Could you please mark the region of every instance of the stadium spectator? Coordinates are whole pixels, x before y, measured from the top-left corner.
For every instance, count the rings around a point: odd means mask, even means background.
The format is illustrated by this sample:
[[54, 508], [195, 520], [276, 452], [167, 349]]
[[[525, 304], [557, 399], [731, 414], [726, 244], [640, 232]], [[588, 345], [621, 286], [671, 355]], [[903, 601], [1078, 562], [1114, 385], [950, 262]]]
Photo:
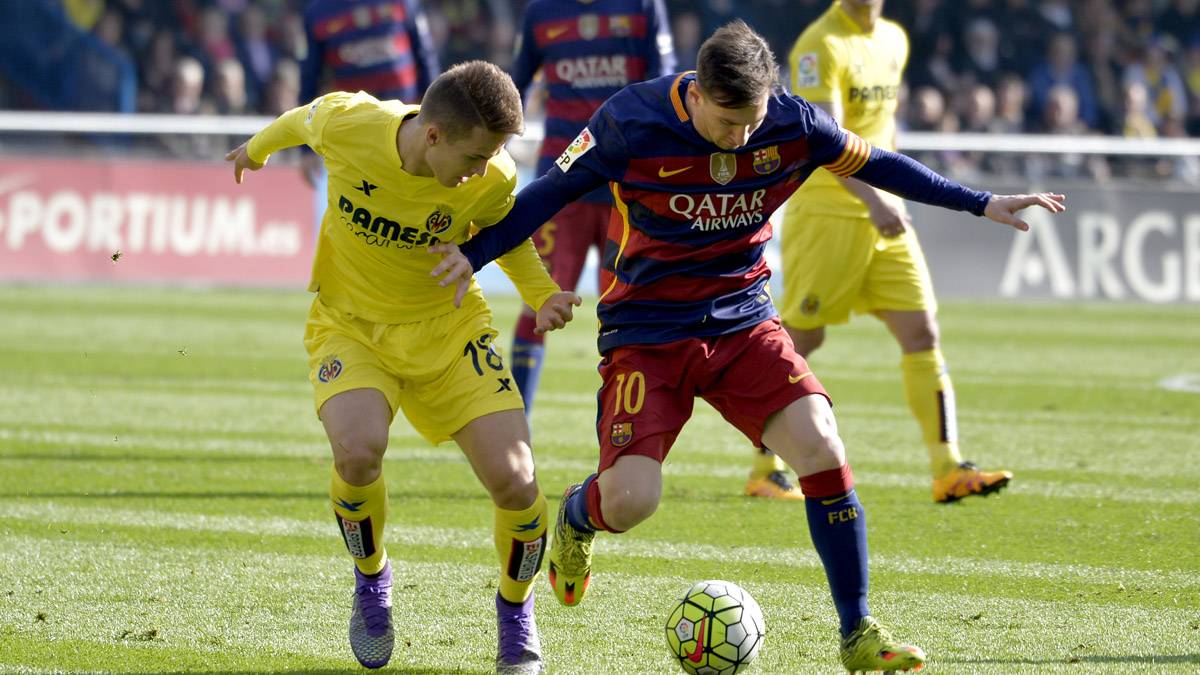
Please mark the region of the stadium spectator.
[[283, 58], [277, 61], [260, 106], [260, 111], [269, 115], [279, 115], [299, 105], [300, 77], [300, 69], [298, 64], [290, 58]]
[[997, 83], [1002, 73], [1002, 66], [1000, 54], [1000, 32], [993, 20], [986, 16], [980, 16], [970, 21], [966, 26], [964, 50], [959, 62], [959, 71], [967, 81], [993, 86]]
[[1152, 138], [1158, 135], [1150, 110], [1148, 93], [1144, 83], [1132, 79], [1124, 84], [1123, 112], [1121, 130], [1123, 136], [1135, 138]]
[[268, 37], [266, 27], [266, 16], [262, 8], [255, 4], [250, 4], [238, 15], [236, 37], [237, 54], [245, 69], [248, 93], [253, 101], [257, 101], [262, 95], [275, 71], [275, 65], [278, 58], [278, 50]]
[[1010, 73], [1002, 77], [997, 85], [996, 91], [997, 111], [989, 131], [996, 133], [1023, 133], [1027, 130], [1025, 120], [1025, 112], [1027, 97], [1027, 89], [1023, 80], [1019, 77]]
[[225, 114], [238, 115], [247, 113], [247, 93], [245, 71], [241, 63], [235, 58], [225, 58], [215, 64], [211, 88], [215, 106], [218, 114]]
[[[1046, 133], [1073, 136], [1087, 136], [1092, 132], [1079, 115], [1079, 101], [1075, 89], [1067, 84], [1056, 84], [1046, 94], [1041, 123], [1041, 130]], [[1038, 178], [1048, 177], [1073, 179], [1106, 180], [1109, 174], [1107, 163], [1102, 156], [1066, 153], [1055, 155], [1031, 155], [1028, 164], [1032, 175]]]
[[138, 60], [141, 83], [138, 94], [138, 110], [142, 112], [159, 112], [163, 102], [169, 100], [178, 55], [175, 35], [169, 29], [159, 28]]
[[203, 58], [210, 66], [225, 59], [236, 58], [236, 49], [230, 33], [229, 26], [230, 16], [217, 7], [211, 5], [200, 12], [196, 33], [196, 39]]
[[1123, 82], [1139, 82], [1145, 87], [1149, 104], [1149, 114], [1157, 129], [1162, 132], [1169, 123], [1179, 124], [1186, 119], [1187, 109], [1187, 94], [1181, 76], [1170, 60], [1167, 46], [1164, 40], [1155, 40], [1137, 54], [1131, 62], [1127, 65], [1123, 75]]
[[1105, 20], [1100, 22], [1089, 32], [1090, 38], [1085, 43], [1085, 55], [1094, 86], [1098, 109], [1100, 116], [1097, 129], [1108, 133], [1119, 132], [1118, 120], [1122, 109], [1121, 65], [1117, 51], [1117, 32], [1112, 21]]
[[1182, 76], [1188, 89], [1189, 101], [1188, 108], [1189, 112], [1187, 126], [1188, 134], [1192, 136], [1200, 136], [1200, 35], [1187, 47], [1183, 61], [1183, 67]]
[[1059, 32], [1052, 37], [1048, 47], [1045, 60], [1034, 67], [1029, 76], [1030, 97], [1033, 113], [1041, 119], [1048, 119], [1047, 108], [1051, 89], [1062, 86], [1068, 87], [1074, 92], [1076, 116], [1088, 129], [1095, 129], [1100, 118], [1090, 75], [1084, 65], [1079, 62], [1076, 38], [1071, 33]]

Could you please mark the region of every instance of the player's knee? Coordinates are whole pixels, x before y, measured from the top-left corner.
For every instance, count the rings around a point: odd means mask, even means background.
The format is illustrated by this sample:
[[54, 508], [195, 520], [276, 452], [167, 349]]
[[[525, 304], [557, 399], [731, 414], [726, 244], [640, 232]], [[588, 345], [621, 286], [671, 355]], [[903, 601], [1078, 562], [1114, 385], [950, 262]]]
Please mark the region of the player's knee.
[[387, 436], [377, 437], [365, 434], [350, 433], [331, 439], [336, 469], [343, 479], [354, 485], [364, 485], [374, 481], [382, 471], [382, 462], [387, 444]]
[[496, 507], [507, 510], [523, 510], [532, 505], [537, 498], [538, 488], [531, 466], [528, 471], [516, 471], [506, 476], [485, 480], [485, 485]]
[[939, 337], [937, 324], [933, 321], [929, 321], [914, 327], [905, 337], [905, 343], [903, 346], [906, 352], [913, 353], [927, 351], [933, 349], [937, 346]]
[[808, 462], [816, 461], [821, 462], [834, 458], [844, 458], [844, 446], [837, 429], [836, 423], [831, 413], [830, 414], [820, 415], [814, 420], [812, 425], [799, 439], [799, 449]]
[[611, 495], [604, 495], [601, 505], [603, 521], [613, 530], [622, 531], [628, 530], [652, 516], [658, 507], [659, 497], [657, 493], [626, 490], [617, 490]]

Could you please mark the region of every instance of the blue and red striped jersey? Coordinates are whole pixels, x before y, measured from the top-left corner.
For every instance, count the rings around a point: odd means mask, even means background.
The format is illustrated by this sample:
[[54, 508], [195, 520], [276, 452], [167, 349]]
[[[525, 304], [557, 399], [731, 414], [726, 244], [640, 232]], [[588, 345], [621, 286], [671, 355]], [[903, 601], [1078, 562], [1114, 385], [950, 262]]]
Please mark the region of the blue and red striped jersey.
[[337, 91], [365, 91], [380, 99], [396, 99], [416, 104], [439, 71], [436, 53], [429, 34], [427, 22], [416, 0], [311, 0], [304, 13], [309, 50], [302, 65], [301, 100], [312, 100], [318, 95], [322, 70], [327, 67], [332, 71], [331, 89]]
[[828, 114], [806, 100], [778, 90], [769, 95], [766, 117], [744, 146], [728, 152], [703, 138], [693, 125], [685, 100], [695, 74], [691, 72], [628, 86], [601, 106], [548, 172], [522, 191], [509, 215], [462, 246], [462, 251], [475, 269], [515, 246], [564, 204], [607, 182], [614, 202], [601, 274], [599, 350], [603, 353], [623, 345], [665, 343], [693, 337], [709, 337], [742, 330], [777, 315], [766, 288], [770, 273], [763, 253], [773, 231], [768, 217], [820, 166], [840, 176], [855, 176], [873, 185], [919, 201], [982, 214], [991, 194], [968, 189], [935, 173], [911, 158], [874, 147], [841, 128]]
[[[541, 73], [547, 91], [545, 130], [537, 171], [544, 174], [605, 100], [627, 85], [675, 72], [675, 57], [663, 0], [532, 0], [524, 12], [512, 72], [515, 83], [524, 96], [537, 72]], [[589, 201], [610, 201], [607, 191], [599, 190], [587, 197]]]

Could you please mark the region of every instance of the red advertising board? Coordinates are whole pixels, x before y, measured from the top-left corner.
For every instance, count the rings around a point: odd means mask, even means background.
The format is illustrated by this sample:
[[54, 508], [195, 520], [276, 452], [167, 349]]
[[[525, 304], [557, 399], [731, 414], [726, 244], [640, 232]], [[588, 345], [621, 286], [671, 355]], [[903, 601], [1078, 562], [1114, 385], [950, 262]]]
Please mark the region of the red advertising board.
[[266, 285], [305, 285], [310, 269], [314, 238], [313, 194], [294, 169], [270, 168], [246, 175], [243, 185], [235, 184], [231, 168], [219, 164], [158, 161], [40, 159], [12, 156], [0, 158], [0, 281], [138, 281]]

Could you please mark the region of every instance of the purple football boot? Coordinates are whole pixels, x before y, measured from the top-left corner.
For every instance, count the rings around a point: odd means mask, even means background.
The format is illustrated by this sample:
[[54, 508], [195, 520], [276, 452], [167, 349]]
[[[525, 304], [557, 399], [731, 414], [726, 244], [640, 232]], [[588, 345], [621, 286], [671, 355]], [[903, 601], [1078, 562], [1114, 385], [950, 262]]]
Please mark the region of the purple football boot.
[[391, 603], [392, 569], [389, 561], [377, 576], [365, 576], [355, 567], [356, 585], [353, 608], [349, 626], [349, 641], [354, 654], [362, 666], [369, 668], [380, 668], [387, 664], [392, 654], [394, 643], [394, 633], [391, 618]]
[[534, 616], [534, 597], [532, 593], [526, 601], [518, 606], [505, 601], [497, 592], [496, 603], [498, 623], [498, 634], [497, 675], [534, 675], [544, 672], [540, 642]]

